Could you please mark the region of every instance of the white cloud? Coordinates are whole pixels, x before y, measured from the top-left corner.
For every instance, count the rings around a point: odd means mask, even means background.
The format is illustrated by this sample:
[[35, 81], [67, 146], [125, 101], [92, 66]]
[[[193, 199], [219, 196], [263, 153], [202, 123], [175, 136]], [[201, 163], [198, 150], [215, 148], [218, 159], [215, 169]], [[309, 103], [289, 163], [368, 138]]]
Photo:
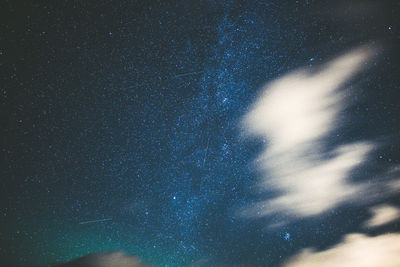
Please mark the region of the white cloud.
[[343, 94], [337, 90], [355, 73], [361, 68], [363, 62], [368, 58], [370, 54], [366, 48], [361, 48], [327, 63], [321, 71], [314, 74], [305, 70], [301, 70], [287, 75], [273, 82], [266, 87], [264, 93], [260, 98], [246, 117], [245, 122], [250, 133], [267, 137], [273, 141], [272, 148], [268, 153], [273, 153], [284, 152], [300, 145], [305, 145], [309, 142], [315, 141], [324, 136], [334, 129], [338, 114], [343, 108]]
[[360, 267], [395, 267], [400, 266], [400, 234], [391, 233], [374, 237], [369, 237], [362, 234], [351, 234], [346, 236], [343, 242], [335, 246], [324, 251], [318, 252], [311, 249], [305, 249], [297, 255], [291, 258], [284, 266], [289, 267], [307, 266], [308, 267], [334, 267], [338, 266], [345, 267], [351, 267], [355, 266]]
[[356, 73], [361, 70], [364, 63], [371, 55], [371, 51], [363, 47], [352, 51], [327, 63], [318, 71], [314, 72], [303, 70], [293, 72], [267, 85], [263, 93], [244, 118], [244, 125], [248, 134], [268, 139], [268, 145], [256, 162], [262, 172], [261, 189], [275, 190], [281, 192], [280, 196], [265, 201], [246, 211], [247, 216], [263, 216], [273, 213], [281, 213], [294, 217], [304, 217], [318, 215], [344, 202], [355, 198], [366, 190], [366, 184], [352, 184], [348, 179], [352, 171], [366, 161], [369, 153], [375, 146], [369, 142], [359, 142], [342, 145], [328, 151], [324, 150], [323, 144], [340, 125], [339, 115], [346, 107], [344, 93], [340, 89]]
[[396, 207], [388, 205], [382, 205], [371, 208], [371, 211], [373, 215], [371, 219], [366, 222], [365, 225], [367, 227], [377, 227], [394, 221], [400, 218], [400, 210]]

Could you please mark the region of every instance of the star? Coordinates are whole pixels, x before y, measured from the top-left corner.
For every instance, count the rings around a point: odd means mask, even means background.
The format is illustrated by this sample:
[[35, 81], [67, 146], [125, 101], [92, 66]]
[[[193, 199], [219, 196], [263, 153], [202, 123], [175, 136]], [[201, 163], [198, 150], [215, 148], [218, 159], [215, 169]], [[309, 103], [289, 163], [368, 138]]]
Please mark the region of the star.
[[284, 238], [285, 241], [289, 241], [291, 238], [291, 236], [289, 232], [286, 232], [283, 238]]

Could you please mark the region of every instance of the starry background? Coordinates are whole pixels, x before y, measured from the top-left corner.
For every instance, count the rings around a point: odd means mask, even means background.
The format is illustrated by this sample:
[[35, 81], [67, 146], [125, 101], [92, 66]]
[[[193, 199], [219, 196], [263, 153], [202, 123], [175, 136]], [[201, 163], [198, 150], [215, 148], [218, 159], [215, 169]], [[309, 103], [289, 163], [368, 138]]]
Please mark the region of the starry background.
[[[265, 219], [248, 219], [237, 216], [237, 210], [264, 197], [253, 192], [259, 176], [251, 162], [262, 151], [262, 140], [244, 138], [239, 122], [265, 83], [301, 66], [317, 66], [338, 53], [362, 44], [369, 44], [379, 48], [380, 56], [373, 60], [374, 72], [361, 78], [357, 86], [364, 89], [353, 94], [354, 105], [349, 115], [353, 122], [336, 140], [386, 137], [391, 141], [379, 151], [364, 172], [370, 174], [399, 163], [400, 78], [399, 74], [400, 8], [398, 1], [382, 1], [377, 10], [367, 8], [374, 1], [354, 1], [352, 6], [343, 1], [249, 1], [29, 1], [1, 1], [1, 91], [0, 97], [1, 113], [0, 258], [2, 262], [19, 265], [42, 265], [69, 260], [92, 252], [122, 250], [135, 255], [156, 266], [189, 266], [196, 262], [211, 266], [275, 266], [304, 247], [324, 248], [336, 243], [345, 233], [357, 231], [368, 215], [364, 207], [340, 207], [320, 217], [290, 224], [272, 231], [265, 231]], [[86, 221], [102, 219], [106, 221], [82, 224]], [[398, 197], [385, 200], [398, 204]], [[391, 230], [399, 230], [399, 224], [393, 224]]]

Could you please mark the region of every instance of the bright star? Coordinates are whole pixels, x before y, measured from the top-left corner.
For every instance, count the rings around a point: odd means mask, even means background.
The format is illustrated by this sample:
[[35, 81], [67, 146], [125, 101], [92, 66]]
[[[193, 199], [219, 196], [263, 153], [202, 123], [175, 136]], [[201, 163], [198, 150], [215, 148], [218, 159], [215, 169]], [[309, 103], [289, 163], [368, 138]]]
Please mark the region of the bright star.
[[290, 240], [290, 236], [291, 237], [289, 232], [286, 232], [284, 236], [284, 238], [286, 241]]

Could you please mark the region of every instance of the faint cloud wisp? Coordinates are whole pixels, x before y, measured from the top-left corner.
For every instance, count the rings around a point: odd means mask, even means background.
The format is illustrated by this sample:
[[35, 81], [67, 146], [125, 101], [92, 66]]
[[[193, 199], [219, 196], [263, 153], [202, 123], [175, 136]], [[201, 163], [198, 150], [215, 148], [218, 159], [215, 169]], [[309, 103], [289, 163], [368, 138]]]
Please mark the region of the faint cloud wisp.
[[126, 254], [120, 251], [115, 251], [113, 252], [103, 252], [91, 254], [85, 256], [66, 263], [54, 266], [55, 267], [114, 267], [150, 267], [150, 265], [145, 264], [138, 258], [134, 256]]
[[371, 211], [373, 215], [365, 224], [366, 227], [378, 227], [395, 221], [399, 219], [400, 219], [400, 210], [396, 207], [389, 205], [382, 205], [371, 208]]

